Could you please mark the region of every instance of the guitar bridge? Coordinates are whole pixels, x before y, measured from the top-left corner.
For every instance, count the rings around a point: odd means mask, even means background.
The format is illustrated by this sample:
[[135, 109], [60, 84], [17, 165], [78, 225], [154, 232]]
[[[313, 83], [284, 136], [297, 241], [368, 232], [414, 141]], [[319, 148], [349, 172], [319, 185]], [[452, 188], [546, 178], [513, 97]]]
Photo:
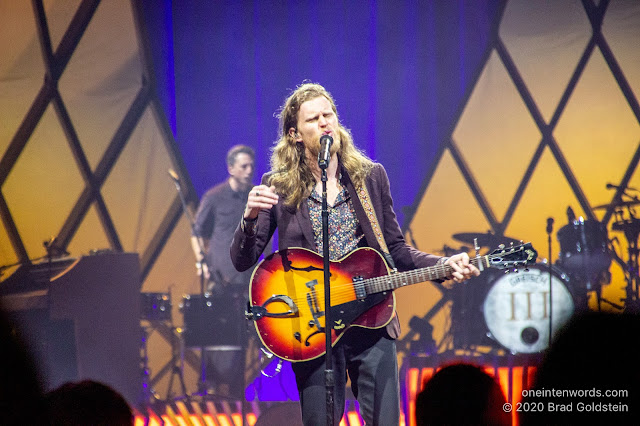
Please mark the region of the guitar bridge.
[[310, 321], [310, 326], [315, 325], [319, 331], [323, 331], [323, 327], [321, 325], [319, 321], [319, 317], [324, 316], [324, 311], [321, 311], [319, 306], [316, 292], [315, 287], [318, 283], [317, 280], [313, 280], [306, 283], [306, 285], [310, 291], [306, 295], [308, 305], [313, 317], [313, 321]]

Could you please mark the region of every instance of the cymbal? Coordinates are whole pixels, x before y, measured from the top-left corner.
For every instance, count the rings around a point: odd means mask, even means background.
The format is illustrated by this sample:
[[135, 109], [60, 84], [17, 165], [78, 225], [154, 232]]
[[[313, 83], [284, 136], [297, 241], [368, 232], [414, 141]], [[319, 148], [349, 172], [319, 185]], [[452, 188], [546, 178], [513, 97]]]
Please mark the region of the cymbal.
[[436, 252], [434, 253], [440, 254], [447, 257], [450, 257], [458, 253], [471, 251], [471, 248], [466, 246], [455, 247], [451, 247], [445, 244], [442, 249], [434, 251]]
[[474, 239], [477, 239], [477, 244], [482, 247], [489, 247], [494, 248], [500, 244], [504, 244], [507, 245], [511, 243], [515, 244], [520, 243], [520, 240], [504, 236], [500, 236], [490, 233], [456, 233], [458, 234], [453, 234], [453, 238], [464, 243], [474, 245]]
[[630, 201], [620, 201], [616, 203], [604, 204], [596, 206], [593, 207], [594, 211], [596, 209], [608, 209], [611, 207], [628, 207], [636, 205], [640, 205], [640, 200], [634, 200]]

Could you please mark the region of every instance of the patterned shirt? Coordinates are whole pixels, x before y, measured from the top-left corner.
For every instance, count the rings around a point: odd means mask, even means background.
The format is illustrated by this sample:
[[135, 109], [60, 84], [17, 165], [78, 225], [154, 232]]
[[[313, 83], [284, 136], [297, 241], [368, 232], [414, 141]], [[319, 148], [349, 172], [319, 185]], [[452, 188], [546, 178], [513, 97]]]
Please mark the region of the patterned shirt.
[[[355, 212], [351, 198], [346, 188], [342, 187], [332, 207], [328, 205], [329, 245], [329, 256], [330, 260], [337, 260], [343, 257], [356, 248], [364, 235], [356, 217]], [[312, 224], [316, 246], [316, 250], [321, 254], [323, 253], [322, 226], [322, 197], [314, 189], [307, 200], [310, 217]]]

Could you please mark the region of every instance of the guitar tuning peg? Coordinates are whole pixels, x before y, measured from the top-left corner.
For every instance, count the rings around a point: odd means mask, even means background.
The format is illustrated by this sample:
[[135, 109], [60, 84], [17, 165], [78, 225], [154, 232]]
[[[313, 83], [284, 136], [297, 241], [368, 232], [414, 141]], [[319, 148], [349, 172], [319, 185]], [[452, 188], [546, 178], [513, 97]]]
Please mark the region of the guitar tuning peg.
[[501, 251], [502, 250], [505, 248], [505, 245], [503, 244], [499, 244], [498, 247]]
[[513, 271], [514, 273], [518, 273], [518, 268], [514, 268]]

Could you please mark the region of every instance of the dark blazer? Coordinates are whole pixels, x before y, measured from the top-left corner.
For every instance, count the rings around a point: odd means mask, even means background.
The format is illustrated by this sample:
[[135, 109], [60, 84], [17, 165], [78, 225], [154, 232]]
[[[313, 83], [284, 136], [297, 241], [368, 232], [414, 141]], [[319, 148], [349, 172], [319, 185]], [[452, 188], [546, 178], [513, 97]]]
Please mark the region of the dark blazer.
[[[278, 249], [301, 247], [316, 251], [313, 230], [306, 202], [301, 203], [300, 208], [284, 205], [282, 196], [277, 205], [269, 210], [263, 209], [259, 212], [254, 235], [247, 235], [239, 224], [235, 232], [230, 251], [233, 263], [240, 272], [253, 267], [273, 234], [278, 229]], [[383, 165], [376, 163], [366, 180], [366, 185], [386, 243], [396, 268], [400, 271], [405, 271], [423, 267], [433, 266], [441, 258], [417, 250], [406, 243], [394, 212], [388, 177]], [[351, 196], [357, 218], [362, 228], [367, 246], [382, 251], [378, 243], [372, 227], [358, 196], [355, 188], [345, 169], [340, 166], [341, 182]], [[390, 337], [397, 338], [400, 332], [396, 316], [387, 327]], [[269, 175], [265, 174], [262, 179], [262, 184], [267, 184]]]

